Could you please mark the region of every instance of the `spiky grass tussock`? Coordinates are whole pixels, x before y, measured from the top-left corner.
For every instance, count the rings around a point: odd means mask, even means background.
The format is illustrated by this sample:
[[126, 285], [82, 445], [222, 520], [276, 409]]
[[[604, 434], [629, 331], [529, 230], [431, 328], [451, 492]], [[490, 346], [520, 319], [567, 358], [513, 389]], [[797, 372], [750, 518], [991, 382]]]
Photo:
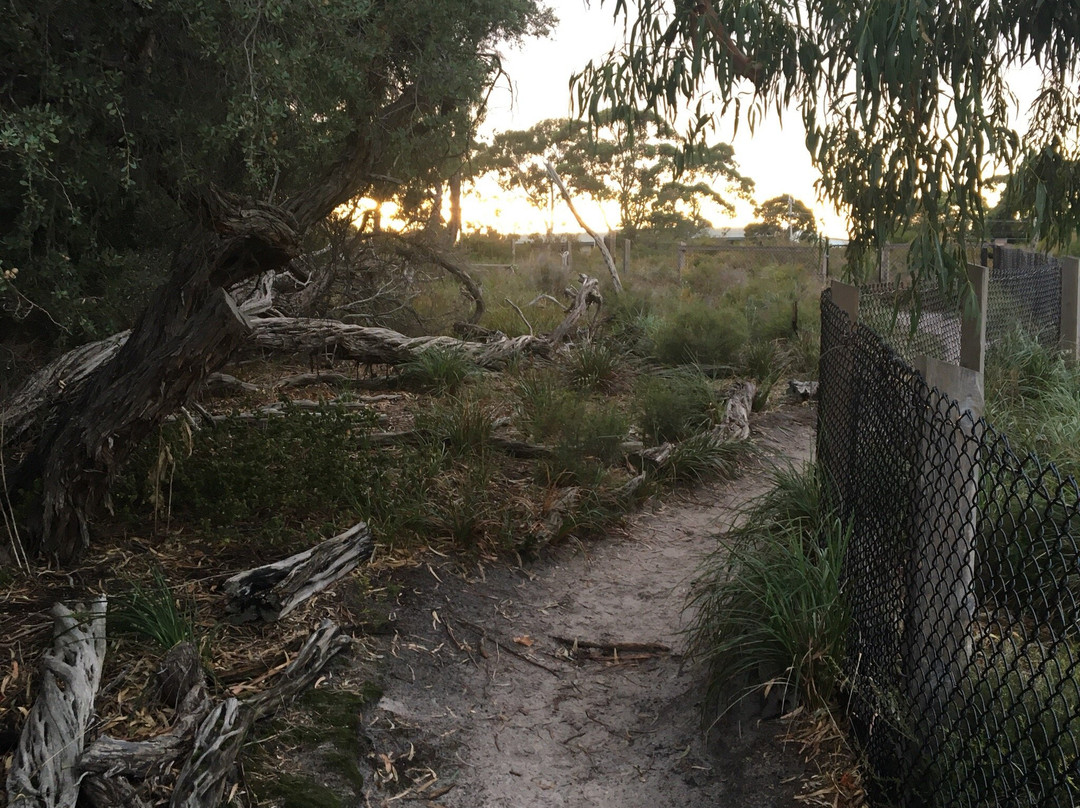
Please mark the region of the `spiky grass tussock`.
[[175, 595], [161, 569], [153, 569], [149, 583], [133, 581], [130, 589], [113, 599], [109, 615], [110, 631], [129, 634], [142, 639], [150, 640], [163, 650], [169, 650], [179, 643], [187, 641], [199, 646], [200, 638], [196, 626], [195, 606], [193, 602], [184, 602]]
[[720, 538], [720, 545], [704, 562], [692, 591], [690, 605], [695, 615], [689, 632], [692, 653], [707, 664], [711, 708], [721, 709], [769, 682], [782, 682], [799, 694], [802, 703], [814, 708], [828, 703], [835, 693], [850, 615], [841, 592], [841, 571], [848, 535], [845, 525], [823, 503], [819, 476], [813, 466], [773, 471], [773, 489], [744, 507], [737, 526]]
[[401, 365], [400, 370], [402, 381], [409, 386], [438, 395], [455, 394], [469, 379], [478, 375], [481, 371], [473, 361], [463, 351], [451, 348], [436, 346], [420, 352], [415, 358]]

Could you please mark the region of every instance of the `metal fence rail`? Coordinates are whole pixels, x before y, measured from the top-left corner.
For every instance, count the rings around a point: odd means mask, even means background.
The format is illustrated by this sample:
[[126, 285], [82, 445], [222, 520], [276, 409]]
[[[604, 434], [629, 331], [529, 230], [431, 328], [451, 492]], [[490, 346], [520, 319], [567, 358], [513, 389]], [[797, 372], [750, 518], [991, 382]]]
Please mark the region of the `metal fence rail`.
[[[845, 566], [844, 588], [853, 619], [845, 666], [852, 723], [866, 750], [878, 802], [903, 806], [1077, 806], [1080, 802], [1080, 491], [1072, 479], [1062, 480], [1054, 468], [1012, 452], [1006, 438], [927, 384], [895, 346], [899, 334], [912, 333], [900, 323], [883, 329], [879, 303], [886, 295], [874, 288], [864, 290], [858, 323], [854, 327], [827, 290], [822, 297], [818, 457], [832, 497], [852, 529]], [[940, 322], [930, 330], [947, 361], [953, 344]], [[1041, 298], [1041, 288], [1029, 282], [1021, 299]], [[927, 351], [909, 339], [905, 352]], [[948, 323], [946, 302], [938, 310]], [[936, 305], [923, 302], [923, 316]]]

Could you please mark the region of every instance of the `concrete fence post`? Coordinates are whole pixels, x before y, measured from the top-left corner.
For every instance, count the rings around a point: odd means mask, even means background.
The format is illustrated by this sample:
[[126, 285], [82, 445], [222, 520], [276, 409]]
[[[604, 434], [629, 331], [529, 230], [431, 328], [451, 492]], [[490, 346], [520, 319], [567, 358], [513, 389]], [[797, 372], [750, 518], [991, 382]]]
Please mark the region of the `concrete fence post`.
[[679, 242], [678, 247], [678, 257], [677, 261], [678, 275], [680, 283], [684, 282], [685, 276], [687, 256], [687, 246], [686, 242]]
[[989, 272], [987, 267], [969, 263], [967, 270], [967, 277], [974, 294], [975, 307], [966, 306], [962, 314], [961, 333], [960, 365], [982, 375], [985, 366], [986, 322], [985, 314], [987, 307]]
[[1080, 359], [1080, 259], [1071, 256], [1062, 258], [1061, 279], [1060, 347], [1074, 360]]
[[984, 406], [985, 331], [989, 273], [986, 267], [973, 264], [968, 266], [968, 278], [974, 293], [975, 307], [966, 306], [962, 315], [960, 366], [920, 355], [915, 364], [929, 387], [937, 389], [955, 404], [947, 412], [938, 407], [925, 409], [917, 462], [920, 468], [914, 514], [914, 528], [907, 598], [908, 612], [902, 617], [905, 628], [904, 656], [912, 712], [928, 737], [963, 675], [973, 652], [971, 626], [976, 607], [973, 589], [978, 512], [977, 503], [980, 474], [976, 425]]

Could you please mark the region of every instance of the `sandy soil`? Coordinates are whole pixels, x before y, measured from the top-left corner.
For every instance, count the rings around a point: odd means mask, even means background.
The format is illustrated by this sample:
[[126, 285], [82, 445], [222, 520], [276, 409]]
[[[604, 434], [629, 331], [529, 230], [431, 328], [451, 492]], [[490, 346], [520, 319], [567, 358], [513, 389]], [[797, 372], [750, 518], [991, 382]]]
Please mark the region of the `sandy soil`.
[[[392, 616], [391, 631], [381, 642], [384, 696], [364, 716], [363, 728], [376, 769], [367, 786], [368, 805], [401, 805], [404, 797], [450, 808], [583, 806], [637, 808], [793, 805], [803, 767], [795, 752], [776, 737], [784, 725], [755, 716], [753, 708], [730, 713], [706, 744], [700, 723], [703, 673], [683, 658], [686, 595], [697, 565], [746, 500], [764, 491], [768, 463], [808, 460], [812, 450], [814, 411], [806, 406], [789, 406], [754, 421], [755, 439], [766, 454], [734, 482], [699, 489], [688, 497], [634, 517], [623, 534], [585, 547], [568, 548], [524, 568], [489, 568], [469, 578], [433, 566], [410, 573]], [[582, 643], [643, 643], [667, 646], [672, 653], [623, 654], [619, 660], [590, 658]], [[433, 772], [438, 778], [425, 789], [402, 795], [407, 785], [430, 782]]]

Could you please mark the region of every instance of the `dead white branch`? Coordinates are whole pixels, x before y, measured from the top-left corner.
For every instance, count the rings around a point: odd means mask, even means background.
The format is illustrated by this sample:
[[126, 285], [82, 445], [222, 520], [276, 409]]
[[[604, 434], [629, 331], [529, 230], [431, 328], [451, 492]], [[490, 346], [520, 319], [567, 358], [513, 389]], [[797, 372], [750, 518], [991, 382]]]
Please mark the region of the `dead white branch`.
[[298, 605], [345, 575], [371, 556], [375, 542], [366, 523], [360, 522], [342, 533], [308, 550], [285, 559], [237, 574], [226, 581], [221, 588], [229, 597], [227, 608], [237, 623], [259, 619], [273, 621], [288, 613]]
[[554, 167], [549, 161], [545, 161], [545, 168], [552, 181], [558, 188], [571, 213], [579, 224], [594, 241], [601, 253], [612, 279], [616, 293], [620, 293], [624, 290], [613, 258], [603, 238], [588, 226], [576, 209], [565, 185]]
[[23, 728], [7, 780], [8, 808], [74, 808], [79, 794], [79, 779], [75, 763], [83, 749], [104, 662], [106, 598], [100, 597], [84, 608], [76, 604], [74, 612], [61, 604], [53, 606], [54, 630], [53, 647], [42, 659], [43, 673], [39, 693]]

